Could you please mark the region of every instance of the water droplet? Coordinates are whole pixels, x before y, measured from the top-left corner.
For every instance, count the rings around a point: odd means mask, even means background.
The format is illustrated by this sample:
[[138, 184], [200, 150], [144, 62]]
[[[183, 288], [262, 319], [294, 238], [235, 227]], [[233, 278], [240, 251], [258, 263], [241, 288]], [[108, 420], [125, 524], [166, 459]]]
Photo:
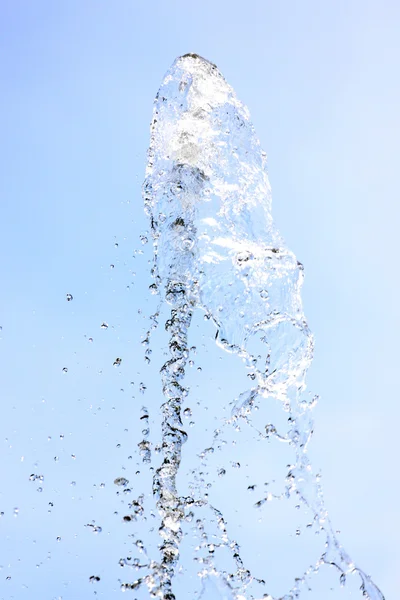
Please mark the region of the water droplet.
[[102, 328], [100, 329], [108, 329], [108, 324], [105, 322], [103, 322], [100, 327]]
[[58, 535], [56, 539], [58, 543], [59, 542], [60, 542], [62, 538], [59, 536]]
[[226, 470], [224, 468], [220, 468], [222, 469], [219, 469], [218, 474], [219, 477], [223, 477], [226, 473]]
[[157, 295], [159, 293], [158, 290], [157, 285], [154, 283], [149, 286], [149, 288], [150, 292], [154, 295]]
[[94, 524], [95, 523], [89, 523], [84, 526], [90, 529], [91, 529], [92, 533], [97, 534], [102, 532], [102, 527], [99, 526]]
[[192, 412], [191, 408], [187, 407], [189, 408], [185, 408], [183, 412], [184, 417], [188, 418], [192, 416]]
[[66, 298], [68, 302], [73, 300], [73, 298], [72, 294], [68, 293], [66, 294]]
[[68, 372], [68, 368], [67, 367], [63, 367], [62, 372], [67, 373]]
[[267, 291], [268, 290], [261, 290], [260, 293], [261, 298], [264, 299], [268, 299], [269, 295]]
[[94, 583], [100, 581], [100, 577], [99, 576], [95, 576], [93, 575], [89, 577], [89, 581], [92, 583]]
[[113, 366], [118, 367], [121, 365], [122, 361], [122, 359], [120, 358], [116, 358], [114, 362], [113, 361]]
[[118, 486], [124, 486], [124, 487], [128, 485], [130, 481], [123, 477], [119, 477], [114, 480], [114, 484]]

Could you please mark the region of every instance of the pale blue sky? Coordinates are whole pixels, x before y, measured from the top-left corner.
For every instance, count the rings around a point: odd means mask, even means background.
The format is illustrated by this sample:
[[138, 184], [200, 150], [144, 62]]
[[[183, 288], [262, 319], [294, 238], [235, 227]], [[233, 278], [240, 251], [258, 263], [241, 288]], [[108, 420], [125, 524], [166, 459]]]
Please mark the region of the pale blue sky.
[[[145, 227], [140, 189], [143, 178], [153, 99], [164, 74], [176, 56], [193, 50], [217, 64], [248, 108], [268, 159], [275, 219], [290, 248], [305, 266], [304, 308], [317, 343], [314, 361], [309, 377], [309, 388], [322, 396], [315, 413], [315, 435], [309, 450], [315, 465], [321, 468], [327, 508], [348, 552], [391, 599], [400, 585], [398, 446], [399, 298], [398, 231], [400, 220], [397, 183], [400, 124], [399, 112], [400, 4], [394, 0], [284, 1], [117, 1], [71, 0], [67, 2], [0, 0], [0, 192], [1, 356], [3, 416], [0, 425], [2, 476], [0, 504], [9, 541], [0, 549], [0, 598], [32, 598], [20, 583], [29, 584], [36, 561], [20, 562], [12, 540], [34, 555], [31, 527], [41, 509], [46, 520], [48, 500], [39, 503], [27, 480], [36, 460], [47, 465], [47, 436], [58, 437], [62, 428], [84, 441], [83, 422], [76, 399], [113, 389], [115, 373], [107, 374], [106, 385], [84, 375], [109, 355], [103, 332], [116, 342], [115, 352], [129, 342], [132, 313], [145, 304], [147, 295], [146, 258], [135, 268], [131, 250], [139, 247], [139, 234]], [[76, 351], [81, 375], [60, 372]], [[80, 468], [66, 466], [58, 484], [78, 478]], [[42, 597], [69, 596], [65, 590], [56, 591], [58, 573], [53, 563], [54, 586]], [[15, 520], [11, 512], [25, 497], [26, 511]], [[86, 335], [94, 337], [95, 357], [89, 353]], [[129, 423], [129, 403], [117, 417]], [[134, 288], [125, 291], [132, 278], [129, 271], [136, 271]], [[109, 332], [100, 331], [101, 321], [110, 320]], [[67, 291], [75, 295], [72, 304], [65, 301]], [[57, 450], [51, 450], [50, 473]], [[121, 326], [111, 332], [112, 319]], [[100, 458], [98, 481], [103, 471]]]

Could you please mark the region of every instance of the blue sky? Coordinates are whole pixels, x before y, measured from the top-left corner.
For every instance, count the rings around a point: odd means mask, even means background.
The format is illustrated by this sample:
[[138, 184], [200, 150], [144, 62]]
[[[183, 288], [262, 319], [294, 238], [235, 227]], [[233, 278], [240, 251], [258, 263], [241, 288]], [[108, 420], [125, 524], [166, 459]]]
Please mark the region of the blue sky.
[[[398, 588], [399, 545], [397, 457], [399, 319], [397, 170], [399, 154], [399, 4], [393, 0], [371, 1], [237, 2], [98, 2], [87, 0], [65, 2], [6, 0], [0, 1], [0, 215], [2, 227], [0, 258], [2, 287], [0, 302], [2, 333], [0, 366], [4, 415], [1, 424], [3, 487], [0, 493], [7, 544], [1, 549], [0, 598], [30, 597], [20, 584], [36, 565], [26, 557], [18, 564], [18, 552], [13, 543], [33, 543], [35, 515], [42, 514], [49, 537], [58, 528], [47, 520], [47, 503], [30, 492], [29, 474], [46, 467], [50, 482], [58, 449], [47, 450], [64, 429], [63, 455], [70, 456], [78, 446], [86, 456], [85, 466], [69, 466], [57, 477], [60, 502], [67, 501], [62, 487], [68, 478], [85, 480], [84, 467], [100, 482], [108, 459], [95, 425], [79, 407], [96, 392], [105, 401], [104, 418], [118, 439], [120, 423], [131, 420], [129, 402], [114, 411], [107, 401], [120, 377], [130, 379], [130, 371], [105, 371], [101, 384], [96, 374], [114, 351], [126, 354], [142, 324], [137, 309], [148, 305], [147, 257], [132, 258], [132, 250], [140, 248], [139, 234], [147, 228], [139, 189], [143, 179], [153, 99], [164, 74], [176, 56], [193, 50], [217, 64], [249, 111], [268, 158], [275, 220], [289, 246], [305, 266], [304, 307], [317, 344], [308, 387], [322, 398], [315, 411], [315, 435], [309, 450], [315, 466], [322, 470], [326, 504], [348, 552], [390, 599]], [[92, 454], [85, 451], [85, 425], [94, 440]], [[60, 553], [60, 566], [68, 550], [59, 543], [52, 550]], [[57, 570], [53, 563], [54, 594], [69, 594], [57, 590]], [[24, 499], [25, 507], [16, 518], [12, 512]], [[73, 293], [74, 302], [66, 303], [66, 292]], [[82, 490], [82, 514], [88, 502]], [[99, 330], [103, 321], [109, 322], [109, 330]], [[61, 372], [67, 362], [75, 368]]]

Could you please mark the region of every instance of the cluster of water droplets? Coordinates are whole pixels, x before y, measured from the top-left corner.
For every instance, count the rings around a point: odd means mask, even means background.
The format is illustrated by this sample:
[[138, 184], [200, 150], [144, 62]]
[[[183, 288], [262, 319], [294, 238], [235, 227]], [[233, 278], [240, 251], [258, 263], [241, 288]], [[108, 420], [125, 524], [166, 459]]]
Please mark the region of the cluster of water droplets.
[[[317, 399], [306, 393], [305, 376], [313, 354], [313, 339], [303, 313], [300, 293], [304, 268], [286, 246], [272, 221], [270, 188], [266, 168], [266, 159], [251, 123], [247, 108], [240, 102], [215, 65], [191, 53], [177, 59], [165, 77], [155, 100], [146, 178], [143, 189], [146, 212], [150, 220], [154, 247], [153, 283], [150, 289], [171, 307], [165, 327], [169, 336], [169, 357], [161, 369], [163, 399], [159, 466], [153, 469], [153, 492], [161, 521], [159, 550], [161, 558], [147, 557], [148, 575], [123, 588], [136, 590], [146, 583], [151, 596], [169, 600], [180, 597], [176, 574], [186, 573], [184, 597], [237, 599], [277, 599], [273, 592], [273, 575], [266, 556], [255, 574], [234, 530], [232, 507], [237, 501], [236, 519], [253, 514], [257, 523], [271, 515], [283, 524], [293, 522], [286, 516], [295, 512], [298, 525], [291, 533], [294, 537], [304, 536], [304, 545], [300, 548], [302, 571], [290, 573], [292, 585], [280, 599], [313, 598], [311, 591], [318, 588], [318, 574], [324, 567], [333, 566], [340, 589], [346, 590], [346, 581], [355, 575], [363, 595], [371, 600], [383, 600], [382, 594], [368, 576], [360, 570], [342, 548], [330, 524], [324, 504], [318, 475], [313, 472], [307, 453], [313, 425], [311, 412]], [[217, 344], [232, 355], [231, 370], [244, 372], [248, 385], [231, 399], [229, 415], [220, 416], [218, 398], [213, 402], [218, 426], [187, 471], [186, 496], [179, 489], [184, 443], [189, 439], [181, 418], [192, 414], [189, 407], [183, 408], [190, 390], [183, 384], [190, 353], [188, 338], [191, 322], [200, 309], [214, 325]], [[267, 478], [269, 444], [277, 442], [288, 456], [284, 470]], [[142, 408], [143, 438], [138, 447], [144, 462], [151, 462], [147, 408]], [[145, 341], [148, 362], [151, 331], [158, 324], [158, 311]], [[138, 500], [135, 519], [143, 514], [143, 503]], [[224, 488], [233, 495], [228, 503], [223, 498]], [[251, 551], [258, 553], [256, 540]]]

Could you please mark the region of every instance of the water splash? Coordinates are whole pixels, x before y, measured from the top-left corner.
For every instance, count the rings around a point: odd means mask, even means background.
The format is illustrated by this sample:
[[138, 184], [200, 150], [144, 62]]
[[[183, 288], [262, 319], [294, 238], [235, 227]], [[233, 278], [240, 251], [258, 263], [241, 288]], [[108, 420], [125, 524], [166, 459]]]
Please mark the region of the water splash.
[[[151, 562], [152, 575], [146, 579], [152, 596], [170, 600], [175, 598], [174, 588], [176, 576], [183, 569], [180, 549], [187, 535], [198, 539], [191, 558], [203, 587], [191, 597], [240, 599], [279, 598], [271, 592], [273, 584], [270, 572], [255, 573], [248, 566], [240, 545], [231, 534], [218, 491], [210, 492], [209, 474], [216, 471], [222, 482], [230, 479], [224, 466], [228, 460], [237, 472], [253, 473], [248, 463], [236, 459], [254, 444], [254, 452], [268, 454], [267, 441], [283, 442], [290, 456], [285, 472], [265, 483], [261, 493], [259, 483], [248, 484], [246, 492], [254, 494], [249, 510], [263, 511], [264, 516], [273, 509], [287, 523], [286, 510], [304, 513], [304, 530], [318, 535], [317, 548], [305, 538], [306, 565], [300, 573], [291, 572], [292, 586], [280, 599], [289, 600], [306, 597], [317, 585], [319, 572], [327, 565], [334, 566], [341, 590], [350, 576], [358, 575], [361, 594], [371, 600], [383, 600], [383, 595], [367, 575], [357, 567], [341, 546], [331, 526], [323, 501], [319, 476], [313, 472], [307, 453], [313, 426], [311, 412], [317, 399], [306, 394], [305, 377], [313, 355], [313, 338], [304, 317], [300, 293], [304, 268], [284, 243], [272, 220], [270, 187], [266, 169], [266, 157], [257, 138], [246, 107], [240, 102], [215, 65], [193, 53], [177, 59], [164, 78], [155, 101], [147, 169], [143, 192], [146, 212], [150, 220], [154, 246], [154, 287], [171, 307], [171, 315], [167, 322], [170, 358], [161, 369], [164, 402], [162, 406], [162, 461], [153, 478], [153, 490], [161, 520], [161, 562]], [[193, 315], [200, 308], [215, 325], [217, 345], [241, 359], [234, 364], [246, 373], [251, 385], [235, 397], [229, 417], [220, 420], [210, 443], [199, 453], [200, 463], [191, 469], [190, 496], [181, 496], [177, 484], [182, 457], [182, 447], [188, 436], [182, 424], [182, 404], [188, 393], [183, 381], [189, 353], [188, 332]], [[279, 416], [271, 423], [277, 404], [284, 421]], [[303, 529], [299, 527], [292, 534], [299, 537]], [[285, 506], [283, 513], [271, 507]], [[190, 530], [184, 528], [187, 522], [194, 523]], [[237, 481], [233, 493], [240, 495]]]

